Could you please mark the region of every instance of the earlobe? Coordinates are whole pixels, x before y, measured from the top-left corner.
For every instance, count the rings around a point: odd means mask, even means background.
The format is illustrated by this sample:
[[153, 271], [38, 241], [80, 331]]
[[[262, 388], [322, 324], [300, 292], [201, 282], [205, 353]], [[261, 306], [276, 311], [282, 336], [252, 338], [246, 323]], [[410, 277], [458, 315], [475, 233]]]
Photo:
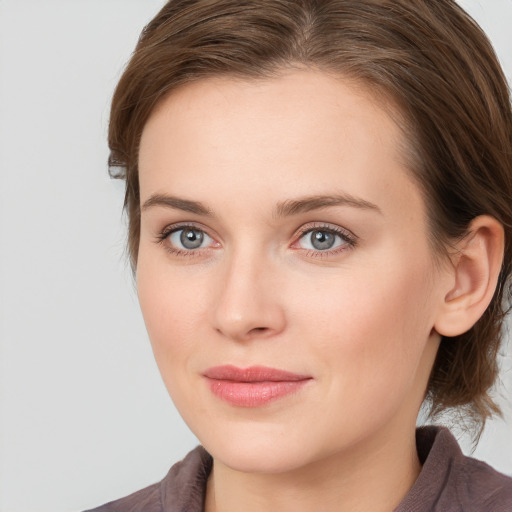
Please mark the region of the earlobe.
[[502, 225], [493, 217], [485, 215], [475, 218], [470, 224], [467, 236], [456, 244], [457, 252], [452, 256], [451, 283], [449, 288], [446, 292], [434, 328], [439, 334], [449, 337], [457, 336], [469, 330], [480, 318], [488, 306], [494, 294], [502, 264], [504, 249], [504, 231]]

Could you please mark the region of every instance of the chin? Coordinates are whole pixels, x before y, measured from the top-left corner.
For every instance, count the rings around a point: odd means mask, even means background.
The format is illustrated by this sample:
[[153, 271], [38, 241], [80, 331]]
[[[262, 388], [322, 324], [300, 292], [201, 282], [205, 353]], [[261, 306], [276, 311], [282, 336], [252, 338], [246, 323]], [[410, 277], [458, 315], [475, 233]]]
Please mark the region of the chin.
[[[233, 470], [248, 473], [275, 474], [296, 470], [308, 463], [304, 443], [294, 439], [288, 434], [276, 434], [260, 432], [255, 434], [253, 429], [252, 435], [248, 431], [245, 436], [241, 431], [235, 435], [213, 436], [209, 435], [202, 439], [202, 444], [214, 459]], [[260, 429], [265, 430], [262, 424]]]
[[[302, 466], [300, 462], [295, 456], [291, 457], [281, 449], [276, 450], [271, 445], [264, 448], [252, 449], [240, 449], [237, 447], [221, 447], [213, 453], [205, 447], [213, 457], [224, 465], [235, 471], [246, 473], [258, 474], [275, 474], [284, 473], [295, 470]], [[298, 452], [300, 448], [296, 447], [295, 452]]]

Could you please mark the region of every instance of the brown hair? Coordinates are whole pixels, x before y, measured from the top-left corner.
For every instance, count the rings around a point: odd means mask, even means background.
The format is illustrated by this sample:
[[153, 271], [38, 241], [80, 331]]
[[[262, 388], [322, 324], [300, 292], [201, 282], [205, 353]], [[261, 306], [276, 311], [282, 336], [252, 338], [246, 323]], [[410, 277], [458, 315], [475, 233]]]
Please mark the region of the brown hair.
[[451, 407], [461, 407], [481, 428], [489, 416], [499, 411], [489, 392], [498, 375], [497, 358], [507, 306], [511, 296], [510, 278], [512, 262], [512, 112], [507, 84], [489, 41], [474, 21], [452, 0], [170, 0], [144, 29], [131, 59], [119, 82], [113, 99], [109, 132], [111, 174], [126, 179], [125, 205], [129, 218], [128, 248], [133, 268], [136, 268], [140, 223], [138, 169], [138, 146], [143, 127], [156, 104], [179, 85], [218, 75], [252, 78], [275, 76], [284, 69], [296, 66], [311, 68], [359, 80], [397, 105], [411, 152], [410, 170], [423, 192], [429, 213], [431, 238], [437, 249], [447, 248], [449, 241], [464, 236], [471, 220], [482, 213], [495, 217], [505, 227], [505, 256], [496, 292], [488, 309], [472, 329], [463, 335], [442, 340], [428, 386], [427, 397], [434, 415]]

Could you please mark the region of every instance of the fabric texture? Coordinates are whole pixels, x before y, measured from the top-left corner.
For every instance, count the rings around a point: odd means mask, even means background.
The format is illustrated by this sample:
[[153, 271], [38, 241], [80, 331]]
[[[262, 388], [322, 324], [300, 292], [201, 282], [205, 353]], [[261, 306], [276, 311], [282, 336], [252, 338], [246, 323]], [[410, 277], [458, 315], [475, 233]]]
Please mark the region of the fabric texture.
[[[416, 482], [394, 512], [512, 512], [512, 479], [496, 471], [485, 463], [463, 455], [453, 435], [445, 428], [428, 426], [418, 429], [416, 435], [417, 448], [422, 470]], [[162, 481], [121, 499], [109, 503], [87, 512], [203, 512], [207, 479], [212, 467], [212, 457], [201, 447], [197, 447], [180, 462], [174, 465]]]

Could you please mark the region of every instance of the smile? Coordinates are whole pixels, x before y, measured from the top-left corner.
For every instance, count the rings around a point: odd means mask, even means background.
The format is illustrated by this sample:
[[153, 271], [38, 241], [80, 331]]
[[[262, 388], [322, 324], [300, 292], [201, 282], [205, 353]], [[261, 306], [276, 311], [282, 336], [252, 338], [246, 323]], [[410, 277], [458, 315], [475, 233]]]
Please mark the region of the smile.
[[299, 391], [308, 381], [313, 380], [311, 376], [296, 374], [282, 370], [259, 366], [242, 369], [229, 365], [210, 368], [203, 375], [206, 379], [213, 394], [232, 405], [240, 407], [259, 407]]

